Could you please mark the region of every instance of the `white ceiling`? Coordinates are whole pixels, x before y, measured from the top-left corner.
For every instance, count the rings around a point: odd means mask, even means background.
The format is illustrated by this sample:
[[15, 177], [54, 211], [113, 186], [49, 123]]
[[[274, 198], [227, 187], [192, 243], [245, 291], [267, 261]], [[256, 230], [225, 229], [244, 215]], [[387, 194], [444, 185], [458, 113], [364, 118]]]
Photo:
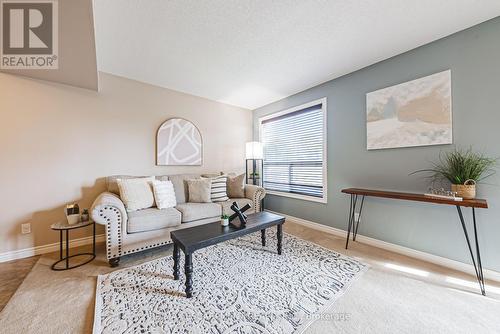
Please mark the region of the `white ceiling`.
[[98, 68], [102, 71], [246, 108], [254, 109], [340, 76], [438, 39], [500, 15], [500, 0], [494, 0], [233, 0], [95, 0], [95, 16]]

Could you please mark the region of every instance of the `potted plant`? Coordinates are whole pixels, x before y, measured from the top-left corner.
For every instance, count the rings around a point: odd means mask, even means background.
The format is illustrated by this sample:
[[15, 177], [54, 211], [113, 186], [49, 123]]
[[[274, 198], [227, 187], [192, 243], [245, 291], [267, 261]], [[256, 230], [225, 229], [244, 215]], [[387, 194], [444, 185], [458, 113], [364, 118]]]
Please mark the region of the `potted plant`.
[[221, 217], [221, 225], [224, 226], [228, 226], [229, 224], [229, 216], [225, 214], [224, 213]]
[[457, 194], [457, 196], [466, 199], [473, 199], [476, 195], [476, 184], [494, 174], [497, 160], [487, 157], [481, 153], [473, 152], [470, 148], [467, 150], [456, 149], [452, 151], [440, 154], [438, 163], [434, 163], [431, 168], [417, 171], [411, 174], [425, 172], [431, 173], [430, 178], [435, 181], [448, 180], [451, 184], [451, 191]]

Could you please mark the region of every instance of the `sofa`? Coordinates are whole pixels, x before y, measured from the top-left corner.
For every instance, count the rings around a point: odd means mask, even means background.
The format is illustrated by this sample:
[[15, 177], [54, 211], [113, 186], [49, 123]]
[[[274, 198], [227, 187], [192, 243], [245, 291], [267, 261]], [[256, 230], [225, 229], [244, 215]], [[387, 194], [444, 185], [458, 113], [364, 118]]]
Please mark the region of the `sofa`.
[[105, 226], [106, 244], [106, 253], [109, 263], [113, 268], [119, 265], [120, 257], [130, 254], [172, 243], [170, 236], [171, 231], [219, 221], [222, 214], [229, 215], [233, 213], [230, 207], [233, 202], [237, 202], [240, 208], [248, 204], [252, 207], [246, 213], [260, 212], [262, 199], [266, 196], [264, 188], [253, 185], [245, 185], [245, 198], [230, 198], [227, 202], [204, 203], [192, 203], [188, 202], [187, 180], [218, 175], [223, 173], [216, 174], [184, 174], [156, 176], [157, 180], [170, 180], [174, 187], [177, 204], [174, 208], [160, 209], [155, 207], [131, 212], [127, 212], [124, 204], [120, 198], [117, 180], [127, 178], [137, 178], [138, 176], [119, 175], [106, 177], [107, 191], [98, 196], [91, 207], [91, 216], [94, 222]]

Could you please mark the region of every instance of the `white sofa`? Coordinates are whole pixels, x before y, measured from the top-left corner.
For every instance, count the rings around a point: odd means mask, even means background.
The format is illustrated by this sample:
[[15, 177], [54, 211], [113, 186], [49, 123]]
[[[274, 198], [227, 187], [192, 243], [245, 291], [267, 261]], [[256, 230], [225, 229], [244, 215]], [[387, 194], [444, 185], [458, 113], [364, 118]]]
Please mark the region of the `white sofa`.
[[[121, 256], [164, 245], [171, 243], [170, 232], [177, 229], [186, 228], [208, 223], [219, 221], [222, 214], [232, 214], [230, 207], [233, 202], [237, 202], [240, 207], [249, 204], [252, 208], [245, 213], [257, 212], [261, 210], [261, 202], [265, 195], [265, 190], [261, 187], [250, 185], [245, 185], [245, 198], [231, 198], [227, 202], [211, 203], [189, 203], [186, 183], [186, 179], [201, 178], [201, 174], [181, 174], [166, 176], [156, 176], [160, 180], [169, 180], [173, 183], [177, 201], [177, 207], [162, 210], [154, 208], [128, 212], [120, 198], [116, 179], [136, 177], [127, 175], [111, 176], [106, 179], [108, 191], [101, 194], [95, 201], [91, 209], [91, 216], [95, 222], [106, 226], [106, 255], [112, 268], [118, 265]], [[221, 174], [211, 174], [202, 176], [212, 176]]]

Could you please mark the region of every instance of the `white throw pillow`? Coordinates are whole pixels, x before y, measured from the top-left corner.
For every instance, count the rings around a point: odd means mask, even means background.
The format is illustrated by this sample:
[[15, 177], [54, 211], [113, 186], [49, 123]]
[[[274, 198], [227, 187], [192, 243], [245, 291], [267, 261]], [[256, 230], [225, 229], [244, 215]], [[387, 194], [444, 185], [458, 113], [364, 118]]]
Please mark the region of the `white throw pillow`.
[[120, 196], [128, 212], [129, 211], [136, 211], [142, 209], [149, 208], [154, 206], [154, 197], [152, 189], [152, 182], [154, 181], [154, 177], [149, 177], [147, 178], [121, 179], [117, 180], [118, 185], [120, 192]]
[[171, 181], [162, 181], [154, 180], [153, 183], [153, 187], [154, 197], [156, 205], [159, 209], [163, 209], [172, 208], [176, 206], [176, 198], [174, 189], [173, 185]]

